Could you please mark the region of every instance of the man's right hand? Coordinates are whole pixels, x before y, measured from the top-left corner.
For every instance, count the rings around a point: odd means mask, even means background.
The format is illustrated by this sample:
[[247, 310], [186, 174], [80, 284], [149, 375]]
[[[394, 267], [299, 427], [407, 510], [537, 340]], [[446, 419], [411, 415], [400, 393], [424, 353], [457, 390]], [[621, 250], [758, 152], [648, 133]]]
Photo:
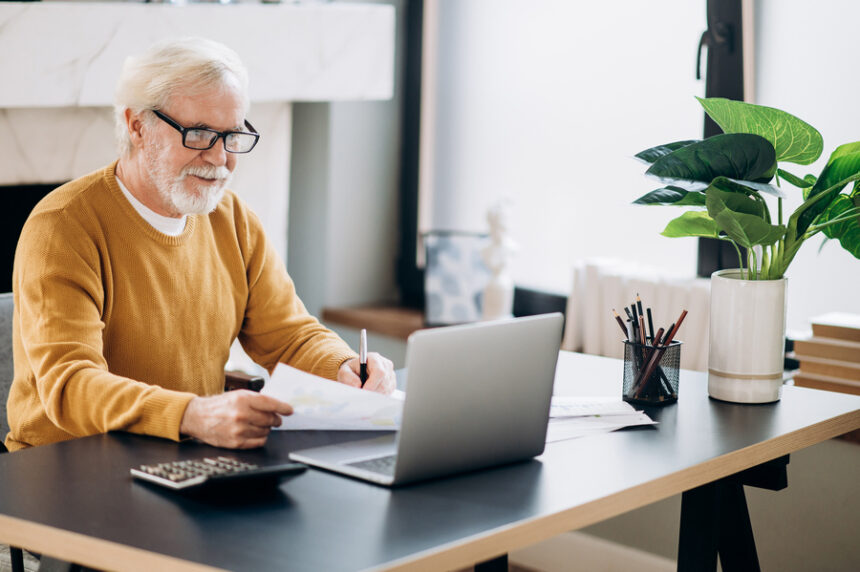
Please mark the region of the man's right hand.
[[264, 445], [271, 428], [281, 426], [281, 415], [289, 415], [293, 413], [291, 405], [269, 396], [246, 390], [238, 390], [208, 397], [196, 397], [190, 401], [181, 420], [180, 433], [200, 440], [213, 446], [229, 448], [252, 448]]

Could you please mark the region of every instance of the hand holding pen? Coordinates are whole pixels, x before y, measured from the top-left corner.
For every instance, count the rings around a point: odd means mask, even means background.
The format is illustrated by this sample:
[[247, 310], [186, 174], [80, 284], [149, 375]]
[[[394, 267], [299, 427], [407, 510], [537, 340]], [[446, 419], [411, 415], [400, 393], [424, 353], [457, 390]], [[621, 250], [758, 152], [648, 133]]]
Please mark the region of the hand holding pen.
[[391, 394], [396, 387], [396, 379], [393, 362], [376, 352], [367, 352], [366, 330], [362, 330], [359, 347], [359, 357], [350, 358], [342, 364], [337, 373], [337, 381], [351, 386], [385, 394]]

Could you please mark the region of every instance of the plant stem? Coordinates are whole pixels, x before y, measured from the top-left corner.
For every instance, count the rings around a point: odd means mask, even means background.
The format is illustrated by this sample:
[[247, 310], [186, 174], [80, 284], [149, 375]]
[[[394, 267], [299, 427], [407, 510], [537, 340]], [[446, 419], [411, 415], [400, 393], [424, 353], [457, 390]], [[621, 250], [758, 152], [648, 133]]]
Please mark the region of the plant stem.
[[744, 277], [744, 270], [743, 257], [738, 246], [736, 242], [728, 238], [724, 237], [720, 237], [721, 240], [725, 240], [730, 242], [736, 251], [738, 257], [739, 263], [739, 268], [742, 280]]
[[845, 211], [837, 217], [821, 224], [814, 224], [809, 226], [808, 231], [812, 231], [816, 232], [830, 225], [837, 224], [857, 217], [860, 212], [860, 207], [855, 207], [846, 211]]
[[790, 246], [784, 250], [780, 258], [780, 265], [778, 269], [778, 273], [774, 273], [774, 277], [778, 278], [783, 276], [794, 257], [805, 240], [811, 236], [805, 235], [795, 242], [792, 242]]
[[748, 279], [754, 280], [758, 278], [758, 273], [759, 271], [757, 255], [754, 247], [748, 248], [748, 252], [750, 252], [752, 256], [752, 264], [748, 267], [751, 272], [751, 277]]
[[761, 276], [762, 279], [769, 279], [770, 259], [770, 253], [768, 249], [772, 247], [763, 246], [762, 251]]
[[783, 200], [780, 196], [778, 199], [778, 225], [782, 225], [783, 223]]
[[748, 247], [746, 252], [747, 264], [747, 280], [754, 280], [755, 278], [754, 272], [756, 270], [754, 265], [753, 258], [753, 249]]

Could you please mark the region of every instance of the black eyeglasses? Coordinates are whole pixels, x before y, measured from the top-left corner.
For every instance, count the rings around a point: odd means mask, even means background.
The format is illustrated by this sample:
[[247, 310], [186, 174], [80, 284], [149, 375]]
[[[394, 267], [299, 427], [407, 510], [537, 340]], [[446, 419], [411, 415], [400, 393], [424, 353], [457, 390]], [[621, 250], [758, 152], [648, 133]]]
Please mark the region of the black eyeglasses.
[[199, 150], [206, 150], [212, 148], [218, 139], [222, 137], [224, 147], [227, 152], [240, 154], [250, 152], [258, 142], [260, 135], [246, 119], [244, 124], [251, 132], [233, 131], [220, 132], [207, 128], [186, 128], [158, 110], [151, 110], [156, 116], [181, 133], [183, 146], [190, 149]]

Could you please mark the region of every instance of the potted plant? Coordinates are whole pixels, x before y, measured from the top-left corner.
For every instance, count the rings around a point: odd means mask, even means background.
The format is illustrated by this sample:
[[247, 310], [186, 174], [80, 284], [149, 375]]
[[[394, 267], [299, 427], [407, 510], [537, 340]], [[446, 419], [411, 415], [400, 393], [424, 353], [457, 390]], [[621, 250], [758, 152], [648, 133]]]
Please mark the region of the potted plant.
[[[637, 199], [634, 204], [688, 207], [686, 211], [668, 223], [662, 234], [669, 237], [706, 237], [731, 242], [738, 254], [739, 268], [712, 274], [709, 367], [709, 394], [714, 397], [730, 401], [759, 403], [778, 400], [781, 395], [784, 345], [786, 271], [802, 244], [819, 233], [838, 242], [857, 259], [860, 254], [860, 141], [837, 147], [818, 176], [794, 174], [780, 166], [781, 162], [807, 166], [819, 158], [823, 149], [823, 138], [813, 126], [779, 109], [719, 98], [697, 98], [707, 113], [725, 132], [707, 139], [672, 142], [642, 151], [635, 156], [650, 165], [645, 174], [661, 181], [665, 185]], [[783, 202], [787, 192], [802, 194], [803, 201], [791, 214], [783, 213]]]

